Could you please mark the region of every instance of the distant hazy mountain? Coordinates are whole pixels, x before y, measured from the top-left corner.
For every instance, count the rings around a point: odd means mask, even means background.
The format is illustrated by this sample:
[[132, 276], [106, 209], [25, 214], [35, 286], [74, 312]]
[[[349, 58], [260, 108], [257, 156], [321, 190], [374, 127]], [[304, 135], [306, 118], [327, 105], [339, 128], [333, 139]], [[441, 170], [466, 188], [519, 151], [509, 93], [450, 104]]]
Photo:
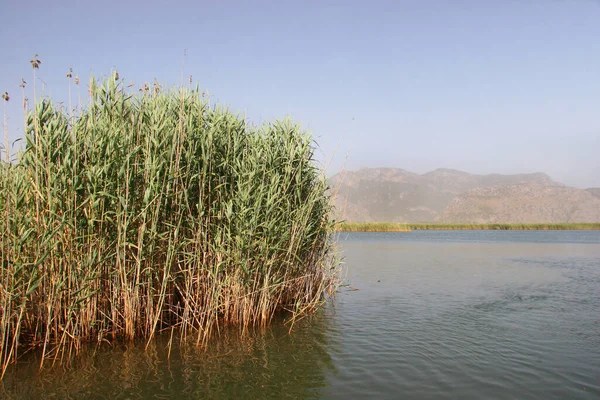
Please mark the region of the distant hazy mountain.
[[600, 199], [585, 190], [568, 187], [546, 186], [534, 184], [521, 184], [474, 189], [458, 196], [436, 219], [441, 222], [464, 223], [500, 223], [504, 222], [519, 223], [541, 223], [596, 222], [600, 221]]
[[600, 188], [589, 188], [585, 190], [589, 192], [593, 195], [597, 197], [600, 197]]
[[510, 223], [531, 222], [549, 223], [570, 222], [600, 222], [600, 189], [583, 190], [569, 187], [554, 181], [544, 173], [505, 175], [498, 174], [478, 175], [450, 169], [439, 169], [423, 174], [416, 174], [402, 169], [386, 168], [367, 168], [356, 171], [346, 171], [330, 178], [330, 183], [336, 194], [336, 204], [339, 218], [357, 222], [381, 221], [402, 222]]

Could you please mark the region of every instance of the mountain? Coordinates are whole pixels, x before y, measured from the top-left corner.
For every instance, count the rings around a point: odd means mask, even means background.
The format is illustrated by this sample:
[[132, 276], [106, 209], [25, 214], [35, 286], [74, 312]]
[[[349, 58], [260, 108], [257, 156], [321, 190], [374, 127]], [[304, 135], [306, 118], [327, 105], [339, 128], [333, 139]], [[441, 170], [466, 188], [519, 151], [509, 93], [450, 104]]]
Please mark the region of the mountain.
[[451, 204], [435, 219], [439, 222], [448, 223], [558, 223], [581, 222], [600, 222], [600, 199], [585, 190], [568, 187], [547, 186], [534, 184], [522, 184], [473, 189], [456, 197]]
[[364, 168], [357, 171], [346, 171], [329, 178], [330, 186], [334, 189], [338, 218], [354, 222], [387, 221], [391, 222], [506, 223], [533, 222], [548, 223], [571, 222], [600, 222], [600, 189], [583, 190], [569, 187], [553, 180], [544, 173], [505, 175], [500, 174], [478, 175], [450, 169], [439, 169], [423, 174], [418, 174], [397, 168]]
[[589, 188], [585, 190], [587, 191], [596, 197], [599, 197], [600, 199], [600, 188]]

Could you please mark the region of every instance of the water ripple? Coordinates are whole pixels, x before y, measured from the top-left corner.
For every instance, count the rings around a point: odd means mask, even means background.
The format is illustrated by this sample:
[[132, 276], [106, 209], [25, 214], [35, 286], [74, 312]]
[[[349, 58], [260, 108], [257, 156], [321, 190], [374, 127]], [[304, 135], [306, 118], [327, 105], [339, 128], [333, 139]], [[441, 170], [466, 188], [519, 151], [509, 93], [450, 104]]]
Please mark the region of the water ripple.
[[277, 320], [269, 329], [252, 331], [240, 338], [239, 332], [225, 330], [205, 351], [188, 342], [176, 343], [168, 360], [168, 336], [158, 338], [146, 349], [144, 344], [124, 344], [87, 348], [66, 367], [54, 367], [38, 373], [36, 355], [31, 355], [5, 377], [0, 388], [0, 398], [144, 399], [189, 398], [297, 398], [526, 399], [600, 399], [600, 232], [517, 232], [429, 232], [421, 234], [348, 235], [341, 243], [346, 258], [347, 280], [356, 291], [342, 288], [334, 304], [314, 317], [299, 322], [290, 336], [288, 326]]

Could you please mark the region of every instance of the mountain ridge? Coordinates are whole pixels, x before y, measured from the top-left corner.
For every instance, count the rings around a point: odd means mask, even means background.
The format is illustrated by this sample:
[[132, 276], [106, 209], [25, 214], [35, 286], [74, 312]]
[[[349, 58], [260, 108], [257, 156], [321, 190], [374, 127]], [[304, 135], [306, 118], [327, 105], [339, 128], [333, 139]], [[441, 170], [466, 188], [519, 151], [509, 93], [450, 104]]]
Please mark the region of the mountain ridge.
[[344, 171], [329, 178], [330, 187], [334, 188], [337, 217], [350, 222], [374, 222], [378, 221], [419, 223], [443, 222], [470, 223], [497, 223], [544, 222], [552, 223], [573, 222], [600, 222], [600, 188], [580, 189], [570, 187], [554, 180], [548, 175], [542, 172], [515, 174], [473, 174], [455, 169], [441, 168], [421, 174], [398, 168], [362, 168], [356, 171]]

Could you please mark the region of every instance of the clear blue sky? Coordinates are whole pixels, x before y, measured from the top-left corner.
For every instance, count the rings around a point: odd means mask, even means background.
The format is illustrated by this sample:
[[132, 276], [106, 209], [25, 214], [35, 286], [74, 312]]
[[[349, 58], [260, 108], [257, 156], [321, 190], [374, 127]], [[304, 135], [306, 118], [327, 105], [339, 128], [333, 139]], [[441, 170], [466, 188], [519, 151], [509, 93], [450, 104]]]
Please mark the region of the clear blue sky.
[[37, 86], [58, 101], [66, 101], [66, 72], [70, 66], [85, 81], [91, 73], [107, 76], [114, 67], [125, 79], [139, 84], [156, 78], [163, 84], [174, 85], [180, 81], [183, 52], [186, 48], [185, 71], [216, 100], [246, 114], [254, 122], [290, 115], [314, 133], [324, 161], [334, 157], [328, 172], [336, 172], [345, 162], [345, 169], [382, 166], [397, 167], [421, 173], [443, 166], [475, 173], [547, 172], [555, 179], [577, 187], [600, 186], [600, 0], [528, 0], [296, 1], [245, 2], [223, 1], [34, 1], [0, 0], [0, 92], [8, 91], [13, 97], [8, 106], [9, 124], [12, 139], [21, 136], [20, 77], [32, 81], [29, 60], [37, 52], [42, 62]]

